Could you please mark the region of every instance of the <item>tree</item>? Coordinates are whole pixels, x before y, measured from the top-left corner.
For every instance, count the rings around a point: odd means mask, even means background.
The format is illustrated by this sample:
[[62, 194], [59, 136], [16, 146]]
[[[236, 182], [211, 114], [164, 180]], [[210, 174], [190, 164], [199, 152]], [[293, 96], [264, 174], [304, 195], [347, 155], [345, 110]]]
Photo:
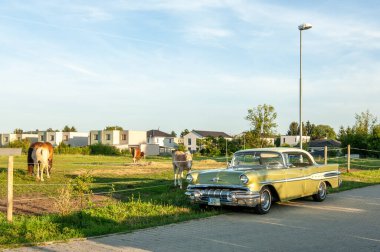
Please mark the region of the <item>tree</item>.
[[177, 133], [176, 135], [175, 131], [171, 131], [171, 134], [170, 135], [174, 137], [177, 137]]
[[374, 156], [378, 155], [377, 152], [368, 152], [369, 149], [374, 150], [380, 150], [378, 135], [380, 131], [380, 126], [376, 125], [377, 117], [371, 114], [368, 110], [359, 114], [355, 114], [355, 118], [356, 120], [355, 124], [352, 128], [348, 126], [345, 130], [343, 127], [341, 127], [338, 136], [343, 148], [347, 147], [347, 145], [351, 145], [352, 148], [357, 148], [356, 152], [362, 156]]
[[336, 138], [336, 134], [333, 128], [328, 125], [318, 125], [314, 127], [311, 133], [311, 139], [320, 139], [325, 138], [330, 139], [334, 139]]
[[59, 130], [54, 130], [51, 128], [49, 128], [45, 131], [50, 132], [59, 132]]
[[299, 131], [299, 124], [297, 122], [293, 121], [289, 126], [289, 131], [288, 129], [287, 135], [292, 136], [300, 134], [298, 133]]
[[306, 122], [306, 126], [302, 128], [306, 131], [304, 132], [305, 131], [302, 131], [306, 134], [304, 135], [311, 136], [315, 127], [316, 127], [315, 124], [311, 124], [309, 120]]
[[118, 130], [123, 131], [123, 128], [120, 126], [106, 126], [104, 130], [107, 131]]
[[180, 135], [182, 137], [183, 137], [189, 133], [191, 132], [187, 129], [186, 129], [182, 131]]
[[370, 113], [368, 109], [366, 112], [362, 112], [361, 114], [355, 114], [355, 118], [356, 120], [355, 124], [354, 129], [357, 133], [370, 134], [374, 126], [377, 121], [377, 117]]
[[16, 134], [22, 134], [23, 132], [24, 131], [20, 128], [15, 128], [17, 129], [14, 129], [13, 133]]
[[77, 132], [76, 128], [74, 126], [70, 127], [67, 125], [63, 128], [62, 132]]
[[277, 117], [277, 113], [275, 111], [274, 107], [270, 105], [265, 104], [263, 105], [259, 105], [255, 108], [251, 109], [248, 109], [248, 115], [244, 118], [249, 121], [252, 127], [252, 131], [263, 136], [273, 136], [277, 127], [277, 123], [275, 121]]

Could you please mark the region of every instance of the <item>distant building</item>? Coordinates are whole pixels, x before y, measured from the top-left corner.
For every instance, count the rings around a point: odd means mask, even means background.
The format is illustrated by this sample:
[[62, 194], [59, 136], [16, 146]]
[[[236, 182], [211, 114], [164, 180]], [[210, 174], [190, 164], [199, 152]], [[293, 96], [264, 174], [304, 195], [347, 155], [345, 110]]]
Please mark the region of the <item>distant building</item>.
[[62, 142], [66, 144], [67, 145], [74, 147], [85, 146], [87, 146], [88, 142], [88, 138], [89, 134], [88, 132], [62, 132], [63, 137], [62, 138]]
[[3, 147], [10, 145], [8, 144], [14, 141], [28, 139], [31, 143], [39, 141], [38, 140], [38, 136], [37, 134], [21, 133], [4, 133], [0, 134], [0, 146]]
[[215, 131], [192, 130], [192, 131], [187, 134], [183, 137], [185, 147], [190, 151], [194, 152], [199, 150], [200, 148], [197, 144], [197, 140], [199, 139], [203, 139], [209, 137], [216, 137], [214, 138], [222, 137], [228, 140], [232, 140], [232, 136], [229, 135], [223, 132]]
[[143, 152], [144, 150], [145, 155], [157, 155], [159, 149], [158, 144], [147, 144], [147, 131], [119, 130], [91, 130], [88, 139], [88, 144], [91, 145], [100, 143], [102, 144], [114, 146], [120, 149], [130, 149], [135, 147], [139, 147]]
[[[309, 142], [308, 149], [309, 147], [309, 151], [314, 157], [321, 156], [319, 157], [324, 157], [324, 149], [326, 145], [328, 149], [334, 148], [336, 149], [341, 147], [341, 142], [331, 139], [316, 139], [318, 140], [313, 140]], [[341, 150], [337, 151], [340, 152], [340, 151]]]
[[73, 147], [84, 146], [86, 146], [88, 142], [88, 135], [90, 135], [86, 132], [72, 132], [52, 131], [42, 131], [38, 132], [38, 141], [43, 142], [48, 142], [52, 144], [53, 146], [57, 146], [62, 142]]
[[150, 130], [148, 131], [147, 132], [147, 143], [150, 144], [158, 144], [159, 146], [159, 152], [162, 153], [170, 153], [177, 148], [178, 148], [178, 144], [175, 142], [176, 138], [173, 136], [167, 133], [157, 130]]
[[[286, 135], [282, 135], [280, 141], [281, 139], [281, 146], [284, 145], [294, 146], [299, 144], [300, 142], [300, 136], [298, 135], [290, 135], [292, 136]], [[310, 140], [310, 136], [302, 136], [302, 142], [304, 143], [308, 143]]]

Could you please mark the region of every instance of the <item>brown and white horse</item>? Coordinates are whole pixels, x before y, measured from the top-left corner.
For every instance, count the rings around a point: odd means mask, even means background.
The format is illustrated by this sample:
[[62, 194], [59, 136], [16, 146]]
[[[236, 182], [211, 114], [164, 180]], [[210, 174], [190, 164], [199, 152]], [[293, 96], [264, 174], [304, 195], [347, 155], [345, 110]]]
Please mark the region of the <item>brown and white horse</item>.
[[142, 152], [140, 148], [136, 147], [137, 148], [131, 148], [131, 152], [133, 160], [134, 163], [138, 162], [141, 158], [144, 158], [144, 152]]
[[174, 186], [177, 186], [177, 183], [182, 190], [182, 186], [183, 172], [185, 170], [189, 172], [191, 170], [192, 164], [192, 156], [190, 152], [175, 151], [172, 155], [172, 160], [174, 172]]
[[28, 150], [27, 162], [28, 168], [28, 173], [31, 175], [35, 174], [34, 173], [34, 168], [35, 164], [33, 158], [32, 159], [32, 154], [34, 150], [40, 147], [47, 149], [49, 153], [48, 164], [48, 170], [50, 174], [51, 172], [51, 171], [53, 163], [53, 154], [54, 150], [52, 145], [50, 143], [46, 142], [36, 142], [31, 144]]
[[37, 180], [45, 181], [44, 180], [43, 176], [44, 170], [46, 170], [47, 178], [50, 178], [49, 169], [49, 150], [43, 146], [35, 148], [34, 148], [31, 155], [34, 162], [34, 165], [37, 166]]

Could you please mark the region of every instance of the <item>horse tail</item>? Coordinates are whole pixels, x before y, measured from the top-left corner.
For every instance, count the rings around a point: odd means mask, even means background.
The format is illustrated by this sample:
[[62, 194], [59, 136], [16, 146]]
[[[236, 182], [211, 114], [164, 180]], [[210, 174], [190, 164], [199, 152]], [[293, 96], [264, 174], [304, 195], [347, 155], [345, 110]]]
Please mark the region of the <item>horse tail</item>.
[[27, 160], [28, 173], [31, 175], [33, 173], [34, 165], [34, 161], [32, 157], [32, 153], [34, 148], [33, 147], [29, 147], [28, 151]]

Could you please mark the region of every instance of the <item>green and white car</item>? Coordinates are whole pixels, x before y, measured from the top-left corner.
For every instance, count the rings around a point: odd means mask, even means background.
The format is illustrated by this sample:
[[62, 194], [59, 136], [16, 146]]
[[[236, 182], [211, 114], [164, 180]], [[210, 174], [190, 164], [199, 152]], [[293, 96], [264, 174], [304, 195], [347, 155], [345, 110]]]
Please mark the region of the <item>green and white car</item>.
[[327, 187], [335, 188], [339, 186], [341, 182], [337, 164], [331, 164], [323, 165], [317, 164], [309, 153], [300, 149], [292, 148], [261, 148], [259, 149], [252, 149], [242, 150], [235, 153], [230, 164], [227, 169], [193, 171], [188, 174], [186, 178], [189, 184], [186, 193], [191, 201], [196, 204], [218, 206], [243, 206], [255, 208], [256, 212], [260, 214], [265, 214], [269, 212], [273, 201], [286, 201], [301, 197], [312, 196], [315, 201], [322, 201], [326, 198], [327, 192]]

